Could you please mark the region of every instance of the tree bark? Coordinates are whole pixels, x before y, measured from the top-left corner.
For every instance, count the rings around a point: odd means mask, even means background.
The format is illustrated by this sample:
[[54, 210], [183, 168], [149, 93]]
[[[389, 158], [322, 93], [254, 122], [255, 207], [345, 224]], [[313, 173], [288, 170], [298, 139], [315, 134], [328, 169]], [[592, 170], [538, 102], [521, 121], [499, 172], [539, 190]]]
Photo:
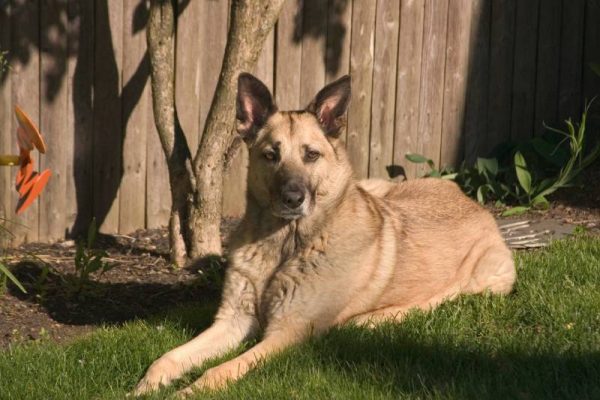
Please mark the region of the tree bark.
[[187, 259], [191, 245], [192, 234], [189, 223], [190, 209], [194, 206], [193, 202], [195, 187], [195, 179], [192, 166], [191, 154], [185, 137], [176, 114], [175, 103], [174, 83], [175, 78], [174, 67], [175, 63], [174, 52], [175, 16], [172, 2], [168, 0], [152, 0], [147, 29], [147, 40], [151, 65], [151, 81], [154, 117], [163, 150], [166, 157], [169, 175], [172, 205], [169, 223], [169, 230], [171, 261], [180, 266], [184, 265]]
[[202, 256], [214, 253], [220, 254], [222, 249], [220, 238], [221, 209], [225, 155], [236, 134], [234, 129], [235, 117], [235, 101], [237, 89], [237, 78], [240, 72], [251, 70], [256, 62], [266, 39], [276, 22], [285, 0], [233, 0], [231, 6], [231, 22], [220, 77], [207, 119], [202, 138], [194, 160], [194, 169], [197, 181], [197, 202], [199, 206], [192, 215], [195, 238], [192, 248], [194, 256]]
[[235, 140], [235, 101], [237, 89], [237, 78], [240, 72], [251, 70], [257, 60], [266, 39], [276, 22], [285, 0], [231, 0], [231, 20], [222, 68], [219, 80], [196, 155], [192, 163], [190, 151], [176, 114], [174, 90], [174, 50], [175, 16], [172, 0], [152, 0], [147, 29], [147, 38], [151, 64], [151, 81], [155, 122], [167, 160], [173, 204], [169, 224], [172, 262], [182, 266], [187, 259], [222, 253], [220, 232], [223, 180], [228, 150]]

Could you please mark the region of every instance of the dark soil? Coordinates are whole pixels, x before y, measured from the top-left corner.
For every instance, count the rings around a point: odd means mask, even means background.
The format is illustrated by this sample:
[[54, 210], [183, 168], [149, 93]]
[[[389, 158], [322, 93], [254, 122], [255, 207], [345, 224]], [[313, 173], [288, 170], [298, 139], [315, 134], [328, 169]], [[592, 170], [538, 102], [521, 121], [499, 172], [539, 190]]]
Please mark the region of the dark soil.
[[[107, 251], [109, 261], [115, 267], [104, 274], [95, 273], [82, 289], [78, 289], [75, 274], [74, 258], [76, 247], [73, 241], [50, 244], [30, 243], [8, 251], [7, 261], [12, 271], [27, 288], [28, 294], [23, 294], [9, 282], [5, 293], [0, 296], [0, 349], [11, 343], [32, 341], [47, 338], [57, 341], [64, 341], [90, 331], [103, 324], [114, 324], [159, 313], [172, 306], [217, 299], [219, 295], [219, 283], [224, 266], [223, 259], [202, 260], [187, 268], [175, 269], [168, 263], [168, 248], [167, 233], [165, 229], [153, 230], [140, 230], [130, 235], [100, 236], [96, 246]], [[532, 211], [517, 218], [531, 220], [550, 219], [563, 223], [585, 226], [591, 233], [600, 234], [600, 168], [590, 168], [582, 178], [582, 187], [559, 191], [553, 196], [550, 210]], [[223, 226], [223, 236], [229, 233], [235, 224], [235, 220], [226, 220]], [[499, 218], [502, 211], [491, 207], [491, 211]], [[45, 279], [40, 278], [45, 271], [49, 272]]]
[[[73, 240], [51, 244], [29, 243], [8, 251], [5, 260], [13, 273], [27, 289], [26, 295], [10, 282], [0, 297], [0, 348], [15, 342], [24, 342], [50, 338], [56, 341], [63, 341], [90, 331], [99, 326], [114, 324], [159, 313], [170, 307], [187, 303], [197, 303], [218, 298], [220, 278], [224, 267], [224, 259], [216, 257], [198, 261], [182, 269], [175, 268], [168, 262], [168, 242], [166, 229], [138, 230], [130, 235], [100, 235], [95, 246], [108, 252], [105, 260], [115, 267], [104, 273], [96, 272], [82, 286], [77, 278], [74, 260], [76, 245]], [[226, 220], [223, 226], [223, 237], [235, 227], [235, 220]]]

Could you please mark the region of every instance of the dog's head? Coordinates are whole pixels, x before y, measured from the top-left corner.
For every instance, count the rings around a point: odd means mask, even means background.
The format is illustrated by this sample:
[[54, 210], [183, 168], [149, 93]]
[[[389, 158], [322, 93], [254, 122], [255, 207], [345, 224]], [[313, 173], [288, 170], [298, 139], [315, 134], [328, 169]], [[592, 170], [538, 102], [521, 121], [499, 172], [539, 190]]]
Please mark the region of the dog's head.
[[237, 108], [238, 132], [249, 147], [248, 192], [261, 208], [269, 208], [275, 216], [291, 220], [304, 217], [323, 207], [331, 206], [347, 185], [352, 173], [344, 151], [338, 139], [345, 125], [344, 115], [350, 100], [350, 76], [345, 76], [323, 88], [304, 111], [278, 111], [268, 89], [260, 80], [244, 72], [238, 80]]

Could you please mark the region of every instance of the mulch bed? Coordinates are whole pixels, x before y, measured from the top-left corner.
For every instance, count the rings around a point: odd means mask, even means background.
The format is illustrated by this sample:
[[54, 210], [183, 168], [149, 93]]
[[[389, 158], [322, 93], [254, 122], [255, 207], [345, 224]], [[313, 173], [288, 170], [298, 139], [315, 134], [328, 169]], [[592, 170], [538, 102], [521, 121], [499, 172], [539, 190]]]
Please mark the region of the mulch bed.
[[[28, 294], [23, 294], [9, 282], [6, 292], [0, 296], [0, 349], [16, 342], [26, 342], [49, 338], [61, 342], [86, 333], [104, 324], [110, 325], [159, 313], [172, 306], [187, 303], [196, 303], [218, 298], [219, 290], [211, 285], [208, 275], [222, 272], [223, 261], [201, 262], [183, 269], [175, 269], [168, 263], [168, 245], [166, 229], [138, 230], [131, 235], [99, 236], [97, 246], [108, 252], [108, 261], [114, 264], [114, 268], [102, 275], [95, 274], [81, 292], [73, 292], [75, 243], [71, 241], [49, 244], [30, 243], [8, 251], [7, 260], [11, 269], [28, 290]], [[600, 234], [600, 168], [590, 168], [583, 177], [584, 189], [576, 188], [556, 193], [548, 211], [531, 211], [518, 218], [535, 220], [546, 219], [584, 226], [593, 234]], [[236, 224], [236, 220], [224, 220], [222, 236], [228, 235]], [[45, 266], [49, 269], [44, 283], [38, 283]], [[491, 208], [492, 212], [499, 216], [501, 210]]]
[[[115, 266], [104, 274], [95, 273], [80, 291], [76, 286], [74, 257], [76, 249], [75, 241], [67, 241], [51, 244], [29, 243], [7, 251], [6, 260], [13, 273], [28, 290], [26, 295], [9, 282], [5, 291], [0, 297], [0, 348], [15, 342], [26, 342], [49, 338], [61, 342], [90, 331], [99, 326], [114, 324], [159, 313], [175, 305], [200, 302], [218, 298], [219, 290], [211, 285], [210, 274], [221, 274], [224, 263], [222, 259], [201, 260], [185, 268], [174, 268], [169, 262], [167, 229], [136, 230], [132, 235], [100, 235], [95, 247], [106, 250], [108, 256], [104, 259]], [[233, 229], [237, 221], [229, 219], [223, 222], [223, 238]], [[45, 269], [47, 273], [46, 279], [39, 281]]]

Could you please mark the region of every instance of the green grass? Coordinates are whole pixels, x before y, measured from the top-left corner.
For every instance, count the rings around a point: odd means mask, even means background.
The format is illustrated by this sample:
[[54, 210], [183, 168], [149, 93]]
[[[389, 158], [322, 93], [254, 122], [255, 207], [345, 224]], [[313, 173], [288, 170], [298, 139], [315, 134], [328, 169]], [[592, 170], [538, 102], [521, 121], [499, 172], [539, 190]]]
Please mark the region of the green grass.
[[[518, 279], [514, 293], [506, 297], [482, 296], [464, 296], [429, 313], [413, 312], [403, 324], [387, 324], [372, 331], [355, 327], [340, 328], [279, 355], [225, 391], [199, 394], [199, 398], [228, 399], [391, 399], [405, 398], [508, 399], [600, 398], [600, 238], [579, 237], [559, 242], [544, 250], [518, 254]], [[215, 308], [211, 306], [178, 308], [167, 317], [129, 323], [119, 327], [107, 327], [65, 346], [50, 343], [16, 346], [0, 354], [0, 399], [122, 399], [144, 373], [145, 368], [159, 355], [193, 336], [192, 326], [201, 329], [208, 325]], [[177, 384], [176, 389], [185, 386], [201, 373], [200, 368]], [[164, 398], [174, 392], [169, 387], [151, 398]]]

